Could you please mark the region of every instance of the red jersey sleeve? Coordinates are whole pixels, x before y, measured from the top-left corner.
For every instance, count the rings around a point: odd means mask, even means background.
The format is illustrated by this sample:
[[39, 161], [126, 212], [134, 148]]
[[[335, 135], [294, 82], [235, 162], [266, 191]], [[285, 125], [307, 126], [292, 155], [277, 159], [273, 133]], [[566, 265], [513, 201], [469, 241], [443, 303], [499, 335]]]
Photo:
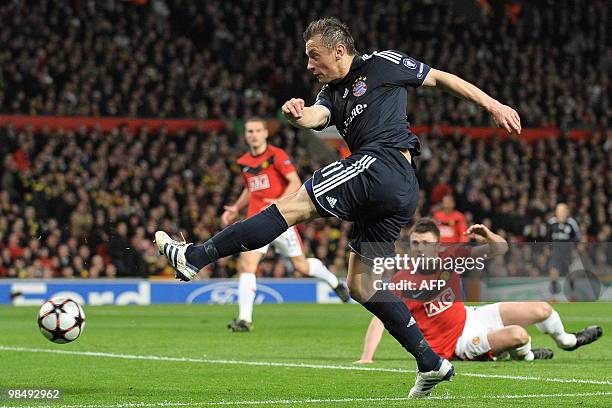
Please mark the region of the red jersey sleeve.
[[441, 256], [443, 258], [462, 258], [471, 257], [472, 247], [468, 245], [453, 245], [444, 249], [444, 251]]
[[274, 155], [274, 166], [277, 171], [284, 176], [291, 173], [297, 171], [291, 160], [285, 151], [281, 149], [277, 149]]

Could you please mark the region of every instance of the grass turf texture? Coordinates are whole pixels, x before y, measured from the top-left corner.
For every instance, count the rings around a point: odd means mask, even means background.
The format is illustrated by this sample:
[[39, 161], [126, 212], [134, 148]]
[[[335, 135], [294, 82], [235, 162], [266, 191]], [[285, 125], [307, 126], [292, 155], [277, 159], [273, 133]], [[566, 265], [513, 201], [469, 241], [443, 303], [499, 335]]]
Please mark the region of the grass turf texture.
[[[232, 360], [339, 366], [350, 366], [360, 355], [363, 336], [371, 316], [358, 305], [260, 305], [255, 308], [256, 326], [253, 333], [230, 333], [224, 327], [236, 312], [236, 306], [171, 305], [112, 307], [86, 307], [87, 325], [83, 336], [71, 344], [57, 346], [43, 338], [36, 325], [37, 308], [0, 307], [0, 388], [61, 388], [64, 393], [60, 402], [9, 401], [0, 397], [0, 406], [69, 405], [93, 405], [100, 407], [129, 403], [141, 403], [143, 407], [154, 406], [165, 401], [205, 407], [212, 402], [230, 406], [243, 401], [259, 402], [237, 406], [366, 407], [435, 407], [493, 406], [497, 407], [534, 406], [612, 406], [612, 303], [554, 305], [562, 317], [568, 331], [575, 331], [591, 324], [601, 324], [605, 335], [595, 343], [573, 352], [566, 352], [556, 348], [552, 339], [530, 328], [533, 347], [551, 347], [556, 354], [553, 360], [530, 362], [454, 362], [457, 374], [452, 383], [444, 383], [436, 388], [433, 395], [441, 399], [422, 401], [404, 400], [414, 380], [415, 361], [386, 333], [377, 353], [377, 362], [366, 367], [403, 369], [410, 372], [341, 370], [333, 367], [319, 368], [242, 365], [208, 360]], [[10, 350], [6, 347], [147, 356], [191, 357], [198, 361], [172, 361], [113, 358], [109, 356], [58, 354]], [[582, 379], [609, 382], [604, 384], [552, 382], [545, 378]], [[470, 373], [541, 378], [537, 380], [473, 377]]]

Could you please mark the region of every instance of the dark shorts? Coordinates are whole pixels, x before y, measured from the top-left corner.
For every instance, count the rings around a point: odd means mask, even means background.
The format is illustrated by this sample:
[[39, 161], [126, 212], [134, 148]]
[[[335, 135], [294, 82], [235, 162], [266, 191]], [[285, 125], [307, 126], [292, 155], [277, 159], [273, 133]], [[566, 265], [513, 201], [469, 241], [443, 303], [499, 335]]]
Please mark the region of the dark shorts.
[[395, 252], [394, 242], [399, 238], [401, 229], [409, 223], [415, 212], [417, 206], [419, 193], [418, 183], [414, 169], [398, 149], [380, 149], [375, 151], [358, 151], [345, 159], [334, 162], [314, 172], [313, 177], [305, 182], [305, 186], [319, 214], [324, 217], [333, 216], [354, 223], [350, 238], [349, 246], [351, 250], [369, 259], [386, 256], [393, 256]]

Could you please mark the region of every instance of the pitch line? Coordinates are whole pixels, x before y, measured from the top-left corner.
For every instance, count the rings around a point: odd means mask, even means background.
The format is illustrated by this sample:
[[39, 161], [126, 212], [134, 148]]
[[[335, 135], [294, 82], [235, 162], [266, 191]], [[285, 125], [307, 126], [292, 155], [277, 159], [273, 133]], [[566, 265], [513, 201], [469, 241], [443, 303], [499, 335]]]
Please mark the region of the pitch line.
[[[6, 351], [73, 355], [134, 360], [162, 361], [210, 364], [252, 366], [294, 368], [339, 370], [352, 371], [386, 372], [403, 373], [414, 373], [414, 370], [394, 368], [351, 366], [319, 364], [259, 361], [237, 360], [213, 359], [148, 355], [141, 355], [121, 354], [102, 352], [80, 351], [53, 349], [4, 346], [0, 346], [0, 351]], [[534, 376], [521, 376], [498, 374], [487, 374], [479, 373], [459, 372], [459, 375], [467, 377], [504, 379], [526, 381], [536, 381], [562, 383], [569, 383], [599, 385], [612, 385], [612, 381], [608, 380], [599, 380], [568, 378], [554, 378]]]
[[[46, 405], [18, 406], [21, 408], [137, 408], [168, 407], [211, 406], [261, 405], [310, 404], [335, 403], [372, 402], [383, 402], [410, 401], [407, 397], [386, 397], [377, 398], [374, 397], [370, 398], [348, 398], [326, 399], [304, 399], [300, 400], [294, 399], [264, 400], [238, 401], [212, 401], [178, 402], [166, 401], [154, 403], [141, 402], [131, 403], [107, 404], [86, 404], [64, 405]], [[466, 400], [489, 399], [534, 399], [545, 398], [578, 397], [611, 396], [612, 392], [586, 392], [582, 393], [564, 393], [542, 394], [509, 394], [474, 396], [455, 396], [447, 395], [426, 397], [426, 400]], [[0, 408], [16, 408], [16, 406], [5, 405]]]

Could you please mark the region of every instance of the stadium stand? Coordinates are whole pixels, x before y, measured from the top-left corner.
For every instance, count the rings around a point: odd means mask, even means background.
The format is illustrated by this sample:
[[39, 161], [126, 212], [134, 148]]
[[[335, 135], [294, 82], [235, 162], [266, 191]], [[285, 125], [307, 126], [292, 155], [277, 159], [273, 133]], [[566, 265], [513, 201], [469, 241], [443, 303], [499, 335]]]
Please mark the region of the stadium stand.
[[[612, 116], [610, 104], [609, 79], [612, 62], [607, 21], [611, 3], [605, 0], [524, 2], [513, 14], [478, 8], [475, 1], [386, 1], [384, 8], [366, 1], [259, 2], [254, 0], [193, 2], [185, 0], [154, 2], [159, 7], [114, 0], [99, 2], [7, 2], [0, 6], [0, 17], [5, 23], [2, 30], [0, 111], [6, 113], [107, 116], [230, 118], [255, 115], [268, 116], [276, 112], [283, 101], [292, 96], [311, 100], [316, 90], [307, 71], [301, 34], [308, 20], [324, 14], [346, 18], [352, 29], [363, 52], [389, 47], [400, 49], [435, 67], [456, 73], [521, 111], [523, 127], [609, 127]], [[418, 124], [489, 125], [486, 114], [450, 96], [441, 101], [438, 93], [419, 94], [418, 103], [411, 94], [411, 121]], [[510, 78], [507, 72], [521, 72]]]
[[[470, 138], [466, 135], [442, 136], [437, 125], [489, 126], [489, 117], [463, 102], [419, 89], [410, 95], [410, 121], [435, 126], [421, 135], [424, 145], [418, 168], [422, 191], [417, 216], [433, 213], [441, 192], [452, 193], [458, 209], [466, 215], [468, 222], [483, 222], [514, 241], [539, 241], [546, 237], [545, 225], [557, 201], [568, 202], [587, 240], [610, 241], [612, 210], [610, 206], [612, 133], [611, 118], [609, 83], [612, 60], [606, 23], [609, 1], [565, 1], [563, 7], [554, 7], [552, 1], [530, 3], [508, 15], [473, 6], [460, 14], [452, 3], [437, 1], [407, 2], [392, 0], [374, 10], [368, 2], [269, 2], [265, 8], [253, 1], [225, 2], [191, 2], [184, 0], [146, 4], [110, 0], [102, 2], [9, 2], [0, 6], [0, 17], [5, 23], [0, 38], [0, 114], [53, 115], [218, 119], [232, 121], [248, 115], [275, 116], [283, 99], [296, 96], [311, 101], [317, 89], [306, 70], [301, 35], [306, 22], [322, 13], [348, 17], [363, 51], [392, 45], [438, 68], [458, 73], [519, 110], [525, 127], [556, 127], [562, 130], [559, 138], [542, 138], [529, 143], [515, 139]], [[179, 233], [179, 224], [191, 240], [204, 240], [219, 228], [219, 209], [238, 195], [242, 186], [233, 160], [247, 149], [233, 128], [218, 131], [184, 130], [174, 134], [163, 129], [115, 127], [107, 132], [88, 127], [73, 130], [0, 126], [0, 277], [81, 277], [170, 276], [171, 271], [156, 254], [150, 238], [157, 227]], [[348, 225], [330, 219], [300, 226], [307, 252], [322, 259], [338, 274], [344, 273]], [[298, 132], [283, 125], [270, 142], [288, 150], [304, 179], [322, 163], [298, 143]], [[258, 273], [277, 277], [291, 275], [290, 267], [276, 257], [267, 257]], [[208, 272], [214, 278], [234, 275], [233, 259], [224, 259]], [[590, 129], [590, 138], [572, 138], [564, 131], [571, 128]], [[508, 78], [509, 67], [522, 75]], [[498, 44], [492, 49], [484, 47], [485, 42]]]
[[[8, 126], [0, 128], [0, 154], [3, 164], [0, 198], [0, 246], [2, 253], [0, 275], [25, 277], [74, 276], [142, 276], [170, 274], [170, 270], [156, 254], [150, 238], [158, 226], [178, 234], [180, 225], [191, 240], [202, 241], [219, 229], [219, 212], [223, 204], [233, 200], [243, 188], [235, 160], [247, 148], [241, 138], [231, 130], [217, 132], [182, 131], [171, 136], [163, 127], [150, 135], [145, 127], [133, 135], [123, 126], [106, 133], [82, 127], [76, 131], [17, 129]], [[609, 160], [612, 137], [596, 131], [587, 141], [566, 138], [542, 139], [531, 145], [517, 140], [475, 139], [465, 136], [445, 137], [434, 133], [423, 136], [425, 146], [419, 169], [421, 198], [417, 216], [431, 214], [436, 207], [435, 192], [441, 189], [454, 195], [459, 210], [466, 214], [468, 222], [483, 222], [515, 242], [544, 240], [546, 232], [541, 226], [562, 198], [574, 209], [585, 237], [592, 241], [610, 240], [610, 181]], [[320, 220], [300, 226], [307, 252], [325, 260], [336, 273], [344, 272], [348, 226], [333, 220]], [[270, 142], [287, 149], [297, 164], [303, 179], [322, 164], [299, 144], [296, 131], [283, 126]], [[259, 272], [265, 276], [285, 276], [291, 272], [281, 259], [268, 258]], [[232, 260], [226, 259], [210, 271], [212, 277], [226, 277], [234, 273]]]

